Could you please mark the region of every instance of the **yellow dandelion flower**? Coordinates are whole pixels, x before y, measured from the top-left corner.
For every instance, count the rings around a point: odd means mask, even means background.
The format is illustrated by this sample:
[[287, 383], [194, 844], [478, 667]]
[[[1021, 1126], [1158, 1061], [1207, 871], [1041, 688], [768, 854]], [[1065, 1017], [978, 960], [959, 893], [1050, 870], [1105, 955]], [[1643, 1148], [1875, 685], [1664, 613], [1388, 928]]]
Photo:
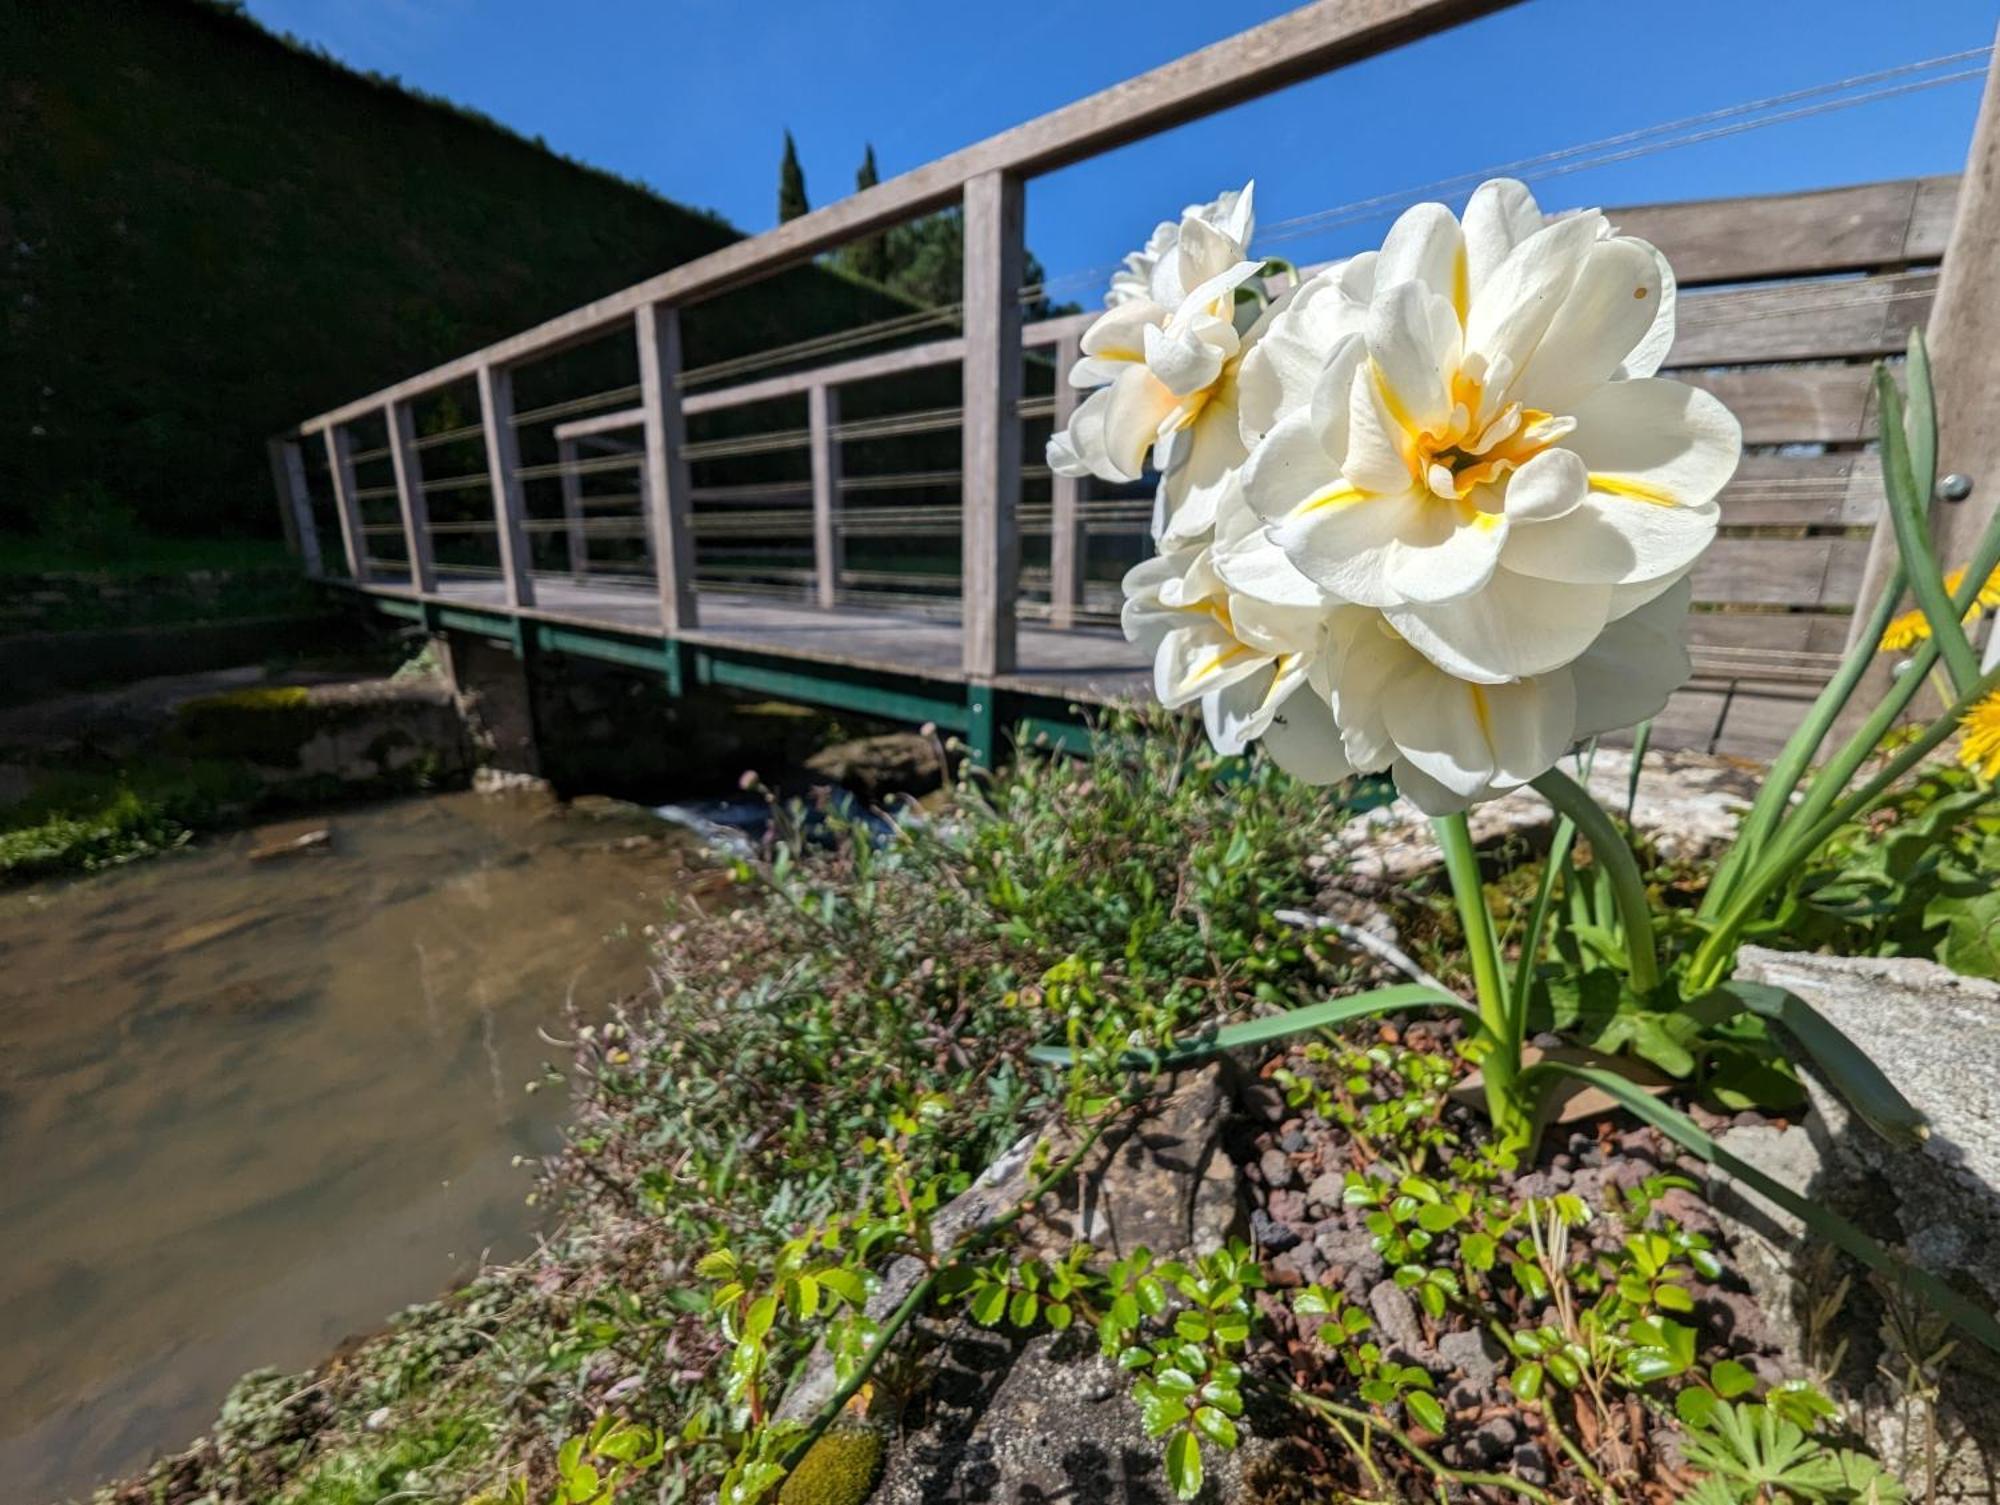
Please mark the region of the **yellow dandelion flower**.
[[1879, 644], [1879, 651], [1892, 653], [1908, 651], [1930, 636], [1930, 626], [1922, 610], [1913, 610], [1894, 617], [1884, 631]]
[[[1896, 616], [1884, 630], [1879, 645], [1880, 652], [1906, 652], [1932, 635], [1929, 622], [1922, 610], [1913, 610]], [[1982, 585], [1962, 620], [1968, 629], [1976, 624], [1984, 611], [2000, 611], [2000, 569], [1996, 569]], [[1964, 583], [1967, 566], [1961, 566], [1946, 575], [1943, 582], [1947, 594], [1955, 596]]]
[[1958, 754], [1958, 761], [1986, 781], [2000, 780], [2000, 690], [1995, 690], [1970, 707], [1961, 719], [1964, 733]]
[[[1996, 569], [1987, 579], [1979, 590], [1975, 603], [1975, 611], [1982, 608], [1988, 611], [2000, 611], [2000, 569]], [[1957, 572], [1962, 581], [1963, 569]]]

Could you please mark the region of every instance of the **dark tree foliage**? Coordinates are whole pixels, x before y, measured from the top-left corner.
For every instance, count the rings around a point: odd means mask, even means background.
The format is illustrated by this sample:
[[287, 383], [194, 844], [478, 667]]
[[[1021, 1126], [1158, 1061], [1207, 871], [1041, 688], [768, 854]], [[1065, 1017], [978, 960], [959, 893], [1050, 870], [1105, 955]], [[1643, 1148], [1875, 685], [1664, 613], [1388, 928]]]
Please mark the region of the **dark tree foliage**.
[[[889, 279], [890, 265], [886, 236], [880, 232], [863, 237], [844, 249], [841, 260], [851, 273], [872, 282], [883, 283]], [[861, 192], [876, 185], [880, 180], [872, 142], [867, 146], [864, 158], [856, 174], [856, 192]]]
[[784, 132], [784, 154], [781, 162], [778, 198], [778, 221], [784, 223], [806, 214], [810, 209], [803, 170], [798, 158], [795, 141], [790, 130]]
[[[158, 532], [276, 534], [278, 523], [264, 439], [302, 419], [741, 238], [719, 217], [670, 203], [643, 186], [570, 162], [475, 114], [353, 70], [265, 31], [236, 9], [191, 0], [0, 0], [0, 535], [116, 515]], [[879, 290], [809, 266], [702, 305], [687, 322], [688, 360], [697, 364], [889, 316], [902, 307]]]
[[[964, 232], [960, 210], [949, 209], [896, 226], [887, 233], [888, 274], [882, 284], [915, 302], [932, 305], [958, 303], [963, 295]], [[1075, 303], [1055, 304], [1038, 292], [1024, 307], [1025, 318], [1035, 320], [1077, 311]], [[1031, 250], [1025, 256], [1025, 283], [1038, 289], [1047, 272]]]

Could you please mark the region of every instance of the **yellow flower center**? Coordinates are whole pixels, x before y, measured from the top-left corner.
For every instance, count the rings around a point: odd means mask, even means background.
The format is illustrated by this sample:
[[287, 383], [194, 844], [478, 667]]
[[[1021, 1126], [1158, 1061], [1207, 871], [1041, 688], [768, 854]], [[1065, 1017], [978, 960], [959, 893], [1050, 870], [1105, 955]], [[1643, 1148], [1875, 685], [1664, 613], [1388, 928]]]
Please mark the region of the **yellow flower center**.
[[1462, 370], [1452, 378], [1452, 409], [1439, 428], [1422, 428], [1397, 411], [1405, 461], [1417, 486], [1443, 501], [1462, 502], [1477, 488], [1494, 484], [1555, 443], [1575, 427], [1574, 421], [1514, 402], [1489, 417], [1482, 414], [1485, 396], [1482, 382]]

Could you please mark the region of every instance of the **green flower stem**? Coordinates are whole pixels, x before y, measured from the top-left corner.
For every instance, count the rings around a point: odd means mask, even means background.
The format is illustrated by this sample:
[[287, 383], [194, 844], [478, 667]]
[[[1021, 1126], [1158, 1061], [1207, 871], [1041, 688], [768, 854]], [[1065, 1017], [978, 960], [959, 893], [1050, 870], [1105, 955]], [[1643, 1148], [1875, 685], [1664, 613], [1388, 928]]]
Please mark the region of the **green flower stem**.
[[[1939, 659], [1936, 641], [1928, 641], [1911, 657], [1907, 670], [1891, 686], [1881, 703], [1809, 784], [1797, 806], [1786, 813], [1791, 791], [1775, 807], [1756, 851], [1740, 864], [1736, 861], [1742, 842], [1726, 859], [1697, 913], [1701, 919], [1711, 920], [1734, 903], [1740, 883], [1759, 880], [1744, 873], [1759, 870], [1775, 832], [1781, 824], [1794, 830], [1819, 824], [1849, 782], [1906, 710]], [[1979, 541], [1952, 605], [1962, 616], [1972, 608], [1982, 583], [2000, 564], [2000, 514], [1996, 514]], [[1875, 630], [1870, 638], [1859, 643], [1841, 673], [1859, 672], [1872, 656], [1881, 631]], [[1901, 593], [1893, 580], [1884, 602], [1893, 607]], [[1781, 758], [1765, 791], [1770, 792], [1785, 761]]]
[[1711, 882], [1709, 893], [1725, 899], [1738, 871], [1762, 852], [1781, 820], [1816, 754], [1872, 663], [1906, 587], [1907, 576], [1899, 561], [1854, 648], [1818, 697], [1809, 713], [1773, 764], [1738, 834]]
[[1910, 446], [1903, 425], [1903, 402], [1887, 367], [1877, 364], [1875, 376], [1887, 507], [1912, 592], [1928, 621], [1955, 690], [1961, 694], [1978, 676], [1978, 662], [1948, 592], [1928, 539], [1929, 484], [1927, 478], [1912, 473]]
[[[1694, 954], [1687, 977], [1686, 995], [1696, 997], [1718, 985], [1731, 963], [1742, 931], [1755, 917], [1772, 890], [1842, 826], [1869, 811], [1893, 786], [1958, 729], [1959, 719], [1972, 705], [2000, 684], [2000, 665], [1978, 678], [1954, 705], [1862, 787], [1782, 843], [1759, 864]], [[1806, 818], [1802, 812], [1793, 825]]]
[[1378, 1431], [1395, 1443], [1439, 1480], [1470, 1488], [1481, 1487], [1508, 1491], [1541, 1505], [1555, 1505], [1553, 1497], [1538, 1487], [1513, 1476], [1455, 1469], [1443, 1463], [1406, 1434], [1378, 1416], [1320, 1397], [1294, 1384], [1287, 1393], [1293, 1403], [1330, 1421], [1345, 1421]]
[[927, 1304], [935, 1288], [945, 1274], [1023, 1217], [1051, 1190], [1067, 1178], [1092, 1151], [1110, 1124], [1133, 1105], [1128, 1100], [1098, 1117], [1073, 1153], [1034, 1184], [1017, 1204], [1001, 1216], [966, 1233], [909, 1294], [882, 1327], [852, 1375], [819, 1410], [807, 1432], [782, 1460], [783, 1473], [790, 1474], [872, 1375], [891, 1343]]
[[1516, 968], [1512, 997], [1518, 1032], [1525, 1038], [1526, 1021], [1535, 971], [1552, 903], [1554, 888], [1574, 841], [1577, 829], [1575, 824], [1566, 814], [1558, 822], [1522, 941]]
[[1531, 783], [1558, 812], [1573, 821], [1590, 845], [1598, 868], [1608, 878], [1625, 935], [1628, 974], [1633, 991], [1644, 996], [1658, 986], [1659, 973], [1651, 910], [1643, 878], [1628, 842], [1588, 790], [1557, 768], [1551, 768]]
[[1481, 1038], [1486, 1050], [1480, 1061], [1489, 1113], [1496, 1130], [1505, 1140], [1526, 1139], [1532, 1132], [1532, 1115], [1518, 1088], [1523, 1037], [1509, 1002], [1498, 950], [1480, 878], [1477, 856], [1466, 816], [1463, 812], [1433, 819], [1463, 929], [1475, 983]]

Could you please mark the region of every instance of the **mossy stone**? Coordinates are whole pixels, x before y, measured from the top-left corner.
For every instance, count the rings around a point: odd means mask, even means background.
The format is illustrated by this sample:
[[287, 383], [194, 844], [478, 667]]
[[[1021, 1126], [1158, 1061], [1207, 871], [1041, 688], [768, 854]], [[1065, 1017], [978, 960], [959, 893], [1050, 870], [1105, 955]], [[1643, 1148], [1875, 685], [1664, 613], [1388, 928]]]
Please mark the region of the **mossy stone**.
[[863, 1424], [846, 1423], [833, 1426], [816, 1442], [785, 1481], [778, 1495], [779, 1505], [861, 1505], [873, 1490], [883, 1462], [885, 1443], [879, 1429]]

